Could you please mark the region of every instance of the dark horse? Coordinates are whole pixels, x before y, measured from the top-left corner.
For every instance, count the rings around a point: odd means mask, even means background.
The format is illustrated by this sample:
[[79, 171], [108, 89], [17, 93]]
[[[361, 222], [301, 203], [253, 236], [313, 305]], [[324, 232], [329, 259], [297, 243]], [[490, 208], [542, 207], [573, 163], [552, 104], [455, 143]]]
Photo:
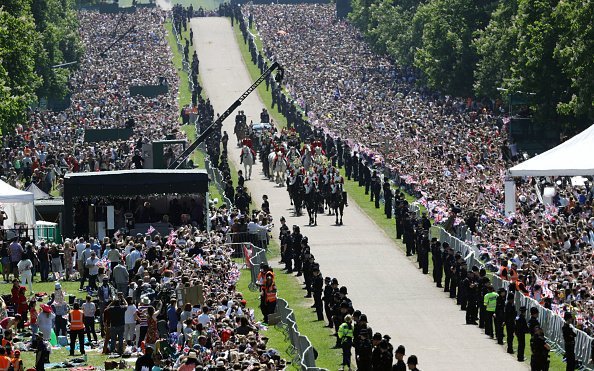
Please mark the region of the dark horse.
[[304, 194], [305, 203], [307, 210], [309, 218], [309, 225], [317, 226], [317, 217], [320, 197], [320, 193], [316, 186], [308, 193]]
[[[330, 198], [330, 207], [334, 212], [336, 216], [336, 225], [343, 225], [343, 219], [342, 221], [343, 215], [344, 207], [347, 203], [347, 197], [346, 192], [343, 191], [342, 184], [337, 184], [338, 189], [335, 189], [333, 193], [331, 193]], [[340, 213], [340, 222], [339, 219], [339, 211]]]
[[301, 175], [297, 175], [295, 182], [291, 185], [288, 185], [288, 190], [291, 201], [295, 208], [295, 214], [299, 216], [301, 215], [301, 210], [303, 206], [304, 198], [304, 189], [302, 177]]

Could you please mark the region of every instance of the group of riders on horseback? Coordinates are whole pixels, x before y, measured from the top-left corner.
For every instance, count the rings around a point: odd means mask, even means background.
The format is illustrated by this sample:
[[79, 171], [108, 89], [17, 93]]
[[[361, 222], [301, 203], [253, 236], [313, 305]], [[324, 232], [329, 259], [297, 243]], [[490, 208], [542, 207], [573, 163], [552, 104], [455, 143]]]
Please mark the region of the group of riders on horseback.
[[[339, 170], [331, 165], [322, 148], [322, 142], [318, 139], [307, 140], [302, 144], [295, 130], [289, 129], [284, 129], [280, 132], [275, 133], [271, 132], [262, 137], [259, 150], [260, 159], [263, 164], [263, 171], [265, 176], [280, 186], [286, 186], [296, 215], [301, 215], [304, 207], [307, 211], [309, 218], [309, 225], [317, 225], [317, 215], [328, 210], [329, 215], [335, 215], [336, 225], [342, 225], [344, 207], [348, 206], [346, 193], [344, 189], [344, 178], [340, 175]], [[256, 153], [253, 148], [251, 138], [247, 137], [237, 141], [242, 148], [241, 157], [245, 170], [246, 180], [251, 178], [251, 167], [255, 161]]]

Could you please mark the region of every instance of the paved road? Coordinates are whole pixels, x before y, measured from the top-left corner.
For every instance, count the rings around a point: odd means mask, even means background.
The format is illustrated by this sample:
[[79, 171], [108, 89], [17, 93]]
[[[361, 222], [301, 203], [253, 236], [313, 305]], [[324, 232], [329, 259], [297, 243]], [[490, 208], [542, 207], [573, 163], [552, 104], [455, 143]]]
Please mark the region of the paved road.
[[[420, 361], [419, 367], [424, 370], [527, 370], [526, 365], [519, 363], [474, 326], [466, 326], [463, 312], [440, 290], [433, 286], [431, 278], [421, 274], [412, 262], [408, 260], [391, 239], [356, 205], [351, 205], [347, 208], [343, 226], [334, 226], [334, 217], [320, 216], [317, 227], [307, 227], [307, 217], [293, 217], [285, 188], [280, 188], [262, 177], [261, 168], [258, 164], [253, 170], [252, 179], [247, 184], [258, 206], [262, 195], [268, 194], [271, 204], [271, 211], [277, 219], [284, 214], [289, 225], [300, 225], [303, 234], [309, 237], [313, 253], [320, 264], [324, 275], [338, 278], [340, 283], [348, 287], [350, 296], [357, 308], [367, 315], [374, 331], [390, 334], [394, 345], [402, 344], [406, 346], [407, 355], [416, 354]], [[200, 71], [202, 82], [216, 112], [222, 112], [252, 83], [245, 67], [228, 18], [194, 18], [191, 22], [200, 61]], [[249, 120], [259, 121], [259, 113], [264, 105], [254, 92], [247, 98], [239, 109], [244, 110]], [[232, 145], [235, 140], [229, 140], [230, 158], [239, 170], [239, 149]], [[233, 139], [234, 116], [225, 121], [224, 128]]]

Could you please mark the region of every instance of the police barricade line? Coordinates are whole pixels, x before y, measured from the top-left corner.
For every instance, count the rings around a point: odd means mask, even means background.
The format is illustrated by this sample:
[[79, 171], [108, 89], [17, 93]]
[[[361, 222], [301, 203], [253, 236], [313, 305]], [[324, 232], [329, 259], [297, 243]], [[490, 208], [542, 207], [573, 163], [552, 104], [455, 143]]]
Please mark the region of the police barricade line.
[[[288, 304], [283, 298], [277, 298], [277, 304], [276, 311], [280, 316], [280, 320], [284, 325], [282, 328], [285, 332], [295, 353], [295, 363], [299, 364], [302, 370], [320, 371], [325, 369], [319, 368], [315, 366], [315, 355], [311, 343], [307, 337], [299, 333], [294, 315], [293, 310], [289, 308]], [[257, 287], [257, 278], [261, 265], [267, 263], [266, 250], [249, 243], [249, 246], [252, 252], [249, 258], [250, 264], [251, 280], [250, 287]], [[241, 251], [245, 260], [246, 249], [242, 248]], [[227, 245], [233, 245], [233, 243], [227, 243]], [[246, 245], [245, 243], [239, 245]]]
[[[550, 310], [543, 307], [537, 301], [516, 291], [514, 300], [517, 311], [522, 306], [526, 306], [528, 314], [531, 307], [536, 307], [539, 311], [538, 319], [549, 343], [554, 351], [564, 354], [564, 343], [562, 329], [564, 322], [563, 318], [559, 315]], [[464, 242], [453, 236], [442, 228], [440, 228], [440, 241], [449, 243], [455, 251], [462, 253], [468, 253], [466, 261], [470, 268], [473, 264], [478, 266], [485, 265], [476, 258], [478, 252], [475, 246]], [[592, 350], [592, 344], [594, 339], [581, 330], [574, 328], [577, 334], [575, 351], [576, 355], [576, 359], [582, 363], [582, 370], [594, 370], [593, 366], [590, 362]], [[495, 289], [503, 288], [507, 290], [511, 282], [502, 280], [500, 277], [494, 275], [491, 279], [492, 284]]]

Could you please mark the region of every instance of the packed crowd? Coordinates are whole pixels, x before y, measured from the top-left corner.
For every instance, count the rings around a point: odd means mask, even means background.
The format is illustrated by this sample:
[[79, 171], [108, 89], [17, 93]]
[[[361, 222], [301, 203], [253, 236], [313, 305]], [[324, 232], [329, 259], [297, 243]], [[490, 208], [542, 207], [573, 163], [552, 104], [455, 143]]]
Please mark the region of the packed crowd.
[[[104, 354], [139, 355], [136, 365], [137, 370], [156, 365], [163, 369], [282, 369], [285, 363], [276, 351], [266, 347], [267, 338], [258, 333], [262, 327], [236, 287], [240, 275], [239, 266], [231, 259], [237, 252], [235, 248], [225, 244], [229, 234], [247, 217], [254, 223], [268, 223], [271, 216], [262, 211], [253, 212], [250, 217], [224, 205], [218, 208], [211, 204], [210, 209], [212, 232], [203, 231], [192, 225], [183, 225], [162, 236], [155, 232], [130, 236], [120, 235], [102, 240], [80, 238], [72, 241], [68, 239], [63, 244], [54, 246], [58, 251], [72, 254], [65, 267], [57, 262], [51, 265], [52, 274], [61, 278], [69, 269], [69, 274], [81, 276], [81, 290], [89, 293], [84, 303], [63, 291], [61, 283], [56, 283], [55, 292], [33, 294], [31, 285], [25, 286], [35, 275], [32, 269], [38, 268], [17, 242], [10, 245], [10, 253], [22, 253], [21, 259], [14, 270], [9, 264], [5, 278], [13, 280], [12, 295], [4, 297], [0, 321], [3, 331], [3, 349], [12, 355], [16, 351], [34, 350], [44, 352], [37, 369], [43, 370], [42, 362], [48, 362], [52, 330], [63, 345], [69, 344], [70, 355], [99, 347]], [[264, 298], [269, 307], [263, 307], [264, 315], [270, 312], [273, 281], [262, 285]], [[103, 340], [101, 344], [97, 343], [96, 322], [98, 322]], [[23, 335], [27, 329], [34, 335], [29, 342]], [[271, 272], [269, 280], [275, 278]], [[260, 303], [249, 303], [254, 307]]]
[[[312, 125], [320, 127], [334, 139], [341, 138], [345, 144], [342, 157], [350, 157], [353, 153], [367, 165], [390, 173], [397, 183], [413, 193], [428, 210], [429, 216], [449, 230], [460, 231], [470, 230], [483, 258], [496, 270], [502, 265], [521, 269], [523, 282], [528, 288], [528, 294], [540, 301], [547, 297], [552, 299], [552, 308], [560, 313], [568, 309], [576, 313], [579, 327], [591, 332], [594, 302], [591, 298], [592, 286], [590, 257], [594, 243], [594, 221], [591, 204], [593, 193], [589, 183], [580, 188], [573, 186], [565, 179], [523, 179], [517, 181], [519, 198], [517, 213], [505, 217], [503, 185], [507, 168], [520, 160], [514, 146], [508, 143], [507, 132], [508, 117], [500, 117], [499, 108], [469, 99], [461, 99], [418, 88], [416, 70], [397, 65], [387, 58], [372, 52], [357, 30], [345, 20], [335, 19], [333, 5], [252, 5], [242, 8], [245, 17], [253, 20], [262, 39], [266, 59], [277, 61], [285, 67], [285, 87], [291, 99], [305, 111]], [[553, 205], [547, 206], [540, 202], [536, 189], [542, 191], [545, 185], [555, 186], [557, 191]]]
[[[71, 89], [70, 106], [61, 112], [32, 110], [28, 125], [19, 125], [14, 133], [3, 133], [4, 150], [0, 156], [0, 175], [5, 177], [11, 185], [23, 188], [32, 182], [48, 193], [65, 172], [82, 172], [137, 168], [143, 168], [142, 144], [155, 140], [183, 138], [179, 129], [177, 96], [179, 80], [172, 63], [163, 63], [172, 60], [172, 54], [167, 42], [166, 31], [163, 25], [167, 14], [157, 9], [139, 8], [134, 13], [104, 14], [94, 11], [79, 11], [80, 32], [85, 48], [85, 52], [77, 68], [72, 74], [69, 85]], [[117, 140], [98, 143], [84, 142], [84, 129], [121, 128], [133, 128], [133, 136], [127, 140]], [[151, 97], [140, 95], [130, 96], [130, 86], [168, 86], [167, 93]]]

